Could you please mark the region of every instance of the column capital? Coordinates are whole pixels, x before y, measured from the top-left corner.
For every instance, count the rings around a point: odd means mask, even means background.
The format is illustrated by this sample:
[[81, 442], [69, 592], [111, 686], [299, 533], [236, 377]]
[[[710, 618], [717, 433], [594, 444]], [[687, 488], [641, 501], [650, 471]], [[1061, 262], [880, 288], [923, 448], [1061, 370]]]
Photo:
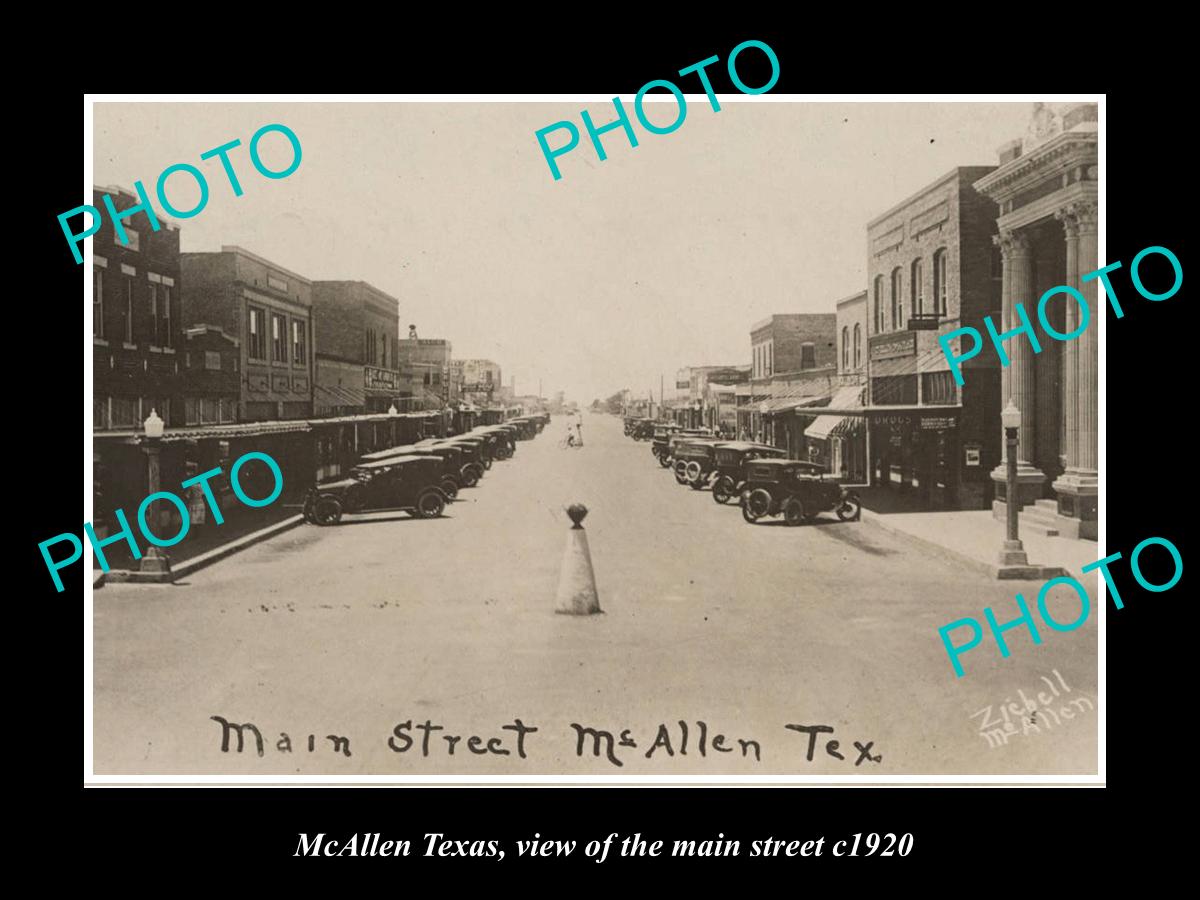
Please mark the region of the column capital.
[[1071, 238], [1082, 234], [1093, 235], [1097, 234], [1098, 226], [1098, 204], [1091, 200], [1082, 200], [1069, 203], [1055, 212], [1055, 216], [1063, 225], [1066, 237]]
[[1018, 231], [1010, 230], [1004, 230], [992, 237], [993, 244], [999, 248], [1004, 259], [1027, 256], [1031, 253], [1032, 244], [1028, 236]]

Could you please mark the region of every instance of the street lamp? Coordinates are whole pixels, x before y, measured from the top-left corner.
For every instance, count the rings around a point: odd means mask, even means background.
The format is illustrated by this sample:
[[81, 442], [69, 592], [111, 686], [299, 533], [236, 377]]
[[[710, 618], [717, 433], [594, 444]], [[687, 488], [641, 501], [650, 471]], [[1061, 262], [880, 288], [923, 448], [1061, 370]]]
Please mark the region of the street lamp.
[[[148, 496], [159, 492], [161, 484], [160, 469], [161, 444], [164, 431], [164, 422], [157, 414], [156, 410], [152, 408], [150, 415], [144, 421], [144, 431], [143, 448], [147, 456]], [[171, 579], [169, 558], [165, 551], [152, 543], [142, 558], [139, 569], [140, 573], [151, 579], [168, 581]]]
[[1007, 463], [1006, 500], [1007, 534], [1000, 555], [1001, 566], [1027, 566], [1028, 562], [1018, 531], [1019, 502], [1017, 477], [1018, 465], [1017, 459], [1018, 435], [1022, 417], [1021, 412], [1011, 397], [1001, 414], [1002, 424], [1005, 430]]

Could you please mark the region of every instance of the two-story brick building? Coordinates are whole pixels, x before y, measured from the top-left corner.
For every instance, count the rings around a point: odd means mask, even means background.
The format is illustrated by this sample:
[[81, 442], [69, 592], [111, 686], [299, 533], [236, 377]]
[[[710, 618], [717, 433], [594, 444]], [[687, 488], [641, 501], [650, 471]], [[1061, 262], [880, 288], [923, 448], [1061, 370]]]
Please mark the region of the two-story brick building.
[[796, 409], [829, 399], [836, 379], [837, 339], [837, 322], [835, 313], [775, 314], [751, 326], [751, 375], [748, 388], [744, 385], [738, 396], [738, 432], [742, 436], [798, 451], [803, 449], [802, 431], [812, 420], [811, 416], [795, 414]]
[[363, 281], [315, 281], [313, 285], [313, 315], [316, 329], [320, 336], [317, 352], [315, 403], [318, 416], [386, 412], [398, 402], [401, 390], [398, 357], [399, 300]]
[[[182, 424], [180, 361], [183, 322], [180, 291], [180, 228], [159, 216], [160, 230], [154, 231], [145, 212], [138, 212], [123, 221], [128, 243], [121, 243], [108, 216], [99, 217], [100, 227], [93, 237], [93, 288], [92, 311], [93, 351], [93, 427], [95, 431], [139, 430], [153, 407], [167, 425]], [[136, 205], [139, 198], [132, 192], [116, 187], [94, 188], [93, 205], [103, 210], [103, 196], [108, 194], [119, 213]]]
[[937, 336], [967, 325], [983, 331], [982, 319], [1000, 310], [1000, 263], [992, 238], [996, 233], [997, 205], [972, 186], [995, 167], [958, 167], [868, 223], [868, 314], [867, 371], [871, 458], [876, 484], [917, 486], [923, 504], [947, 508], [984, 508], [992, 501], [990, 471], [999, 461], [999, 366], [995, 354], [980, 354], [964, 366], [964, 386], [957, 387]]
[[184, 313], [188, 325], [211, 325], [239, 341], [239, 421], [266, 421], [309, 418], [313, 413], [314, 332], [311, 314], [312, 292], [310, 280], [237, 246], [223, 246], [220, 252], [181, 253], [181, 273], [184, 285]]

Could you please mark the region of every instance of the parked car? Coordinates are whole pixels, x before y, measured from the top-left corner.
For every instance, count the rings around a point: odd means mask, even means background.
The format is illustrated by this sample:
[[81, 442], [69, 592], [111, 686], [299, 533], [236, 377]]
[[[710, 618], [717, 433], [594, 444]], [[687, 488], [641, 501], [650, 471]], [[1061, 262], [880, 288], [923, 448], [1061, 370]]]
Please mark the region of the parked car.
[[811, 521], [821, 512], [834, 511], [841, 520], [846, 521], [860, 518], [861, 502], [857, 494], [847, 490], [835, 479], [826, 477], [824, 467], [815, 463], [784, 459], [760, 459], [746, 465], [747, 481], [741, 495], [741, 505], [743, 516], [747, 522], [754, 523], [763, 517], [781, 515], [790, 527]]
[[478, 468], [478, 477], [482, 477], [484, 472], [492, 467], [492, 459], [489, 442], [485, 437], [473, 434], [467, 434], [441, 439], [436, 439], [426, 442], [419, 442], [413, 446], [418, 447], [436, 442], [447, 442], [463, 448], [465, 458], [468, 462], [476, 464]]
[[668, 468], [671, 464], [668, 447], [669, 438], [680, 430], [679, 426], [671, 424], [660, 424], [655, 426], [653, 434], [651, 450], [653, 454], [663, 468]]
[[486, 469], [481, 458], [481, 444], [477, 442], [468, 442], [456, 437], [417, 442], [414, 447], [422, 451], [442, 446], [450, 447], [458, 450], [460, 454], [460, 484], [464, 487], [475, 487], [482, 477]]
[[712, 482], [712, 496], [715, 502], [724, 504], [739, 497], [746, 483], [746, 465], [757, 459], [786, 457], [786, 450], [763, 444], [741, 441], [731, 441], [723, 443], [716, 447], [714, 455], [714, 467], [716, 475]]
[[655, 422], [650, 419], [637, 419], [632, 424], [629, 434], [636, 441], [652, 440], [655, 434]]
[[680, 484], [688, 484], [692, 489], [699, 490], [707, 486], [715, 471], [715, 452], [724, 442], [708, 438], [691, 438], [679, 440], [676, 444], [674, 451], [674, 471], [676, 479]]
[[[708, 429], [680, 429], [668, 435], [665, 448], [659, 455], [660, 464], [666, 467], [674, 467], [676, 446], [680, 441], [699, 438], [712, 438], [712, 432]], [[663, 463], [664, 455], [667, 461]]]
[[446, 444], [435, 444], [430, 446], [418, 447], [411, 445], [403, 445], [365, 455], [360, 462], [370, 462], [402, 456], [420, 455], [441, 457], [443, 461], [443, 474], [440, 485], [447, 498], [452, 502], [456, 499], [460, 488], [464, 487], [462, 449]]
[[312, 486], [304, 499], [303, 514], [306, 521], [321, 526], [334, 525], [341, 521], [344, 514], [399, 509], [419, 518], [434, 518], [442, 515], [448, 499], [440, 485], [445, 463], [440, 456], [407, 455], [362, 463], [354, 467], [348, 477]]

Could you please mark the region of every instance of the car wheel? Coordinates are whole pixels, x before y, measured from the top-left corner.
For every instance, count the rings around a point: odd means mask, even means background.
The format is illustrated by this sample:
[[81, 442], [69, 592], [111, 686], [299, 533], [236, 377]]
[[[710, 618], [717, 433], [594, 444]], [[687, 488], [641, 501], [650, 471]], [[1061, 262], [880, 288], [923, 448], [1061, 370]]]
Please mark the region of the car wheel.
[[837, 508], [836, 513], [840, 520], [845, 521], [858, 520], [861, 515], [861, 502], [856, 494], [848, 494]]
[[477, 485], [479, 480], [479, 473], [474, 465], [468, 465], [463, 468], [462, 473], [462, 483], [464, 487], [473, 487]]
[[788, 526], [797, 526], [803, 523], [807, 518], [803, 505], [797, 498], [791, 498], [784, 504], [783, 511], [784, 520]]
[[659, 454], [657, 455], [660, 466], [664, 468], [669, 468], [671, 464], [670, 459], [666, 454]]
[[685, 472], [685, 477], [689, 484], [694, 484], [701, 479], [701, 467], [699, 463], [695, 461], [691, 461], [686, 465]]
[[752, 524], [757, 522], [759, 516], [755, 513], [745, 498], [741, 505], [742, 514], [745, 521]]
[[427, 489], [418, 496], [416, 507], [417, 515], [422, 518], [435, 518], [441, 516], [445, 507], [445, 502], [439, 491]]
[[760, 518], [769, 514], [771, 506], [771, 496], [768, 491], [761, 489], [756, 489], [748, 494], [744, 502], [744, 510], [748, 510], [754, 514], [755, 519]]
[[686, 464], [681, 461], [676, 463], [673, 469], [674, 477], [679, 484], [686, 484]]
[[482, 465], [485, 471], [492, 467], [492, 459], [489, 457], [484, 457], [482, 461]]
[[312, 509], [311, 520], [318, 526], [329, 526], [337, 524], [341, 520], [343, 513], [342, 504], [336, 498], [328, 497], [322, 497], [317, 500]]
[[718, 478], [713, 485], [712, 492], [712, 496], [715, 502], [719, 504], [727, 504], [733, 495], [733, 488], [732, 481], [727, 476]]
[[457, 482], [452, 478], [448, 476], [442, 479], [441, 484], [442, 490], [450, 501], [454, 501], [456, 499], [458, 492]]

